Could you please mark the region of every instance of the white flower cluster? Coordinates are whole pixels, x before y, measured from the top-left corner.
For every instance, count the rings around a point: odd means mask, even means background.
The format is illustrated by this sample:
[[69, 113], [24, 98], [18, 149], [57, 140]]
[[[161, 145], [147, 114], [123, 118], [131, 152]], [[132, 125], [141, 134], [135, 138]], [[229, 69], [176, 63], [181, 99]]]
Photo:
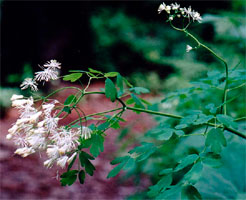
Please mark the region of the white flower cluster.
[[29, 87], [30, 87], [32, 91], [38, 91], [37, 84], [38, 86], [37, 81], [46, 81], [54, 80], [58, 79], [59, 71], [57, 70], [61, 68], [61, 63], [60, 63], [55, 60], [51, 60], [47, 62], [47, 63], [40, 67], [44, 70], [43, 71], [35, 72], [36, 75], [35, 75], [34, 79], [30, 78], [26, 78], [20, 86], [22, 90], [26, 89]]
[[18, 109], [20, 114], [19, 118], [16, 122], [8, 131], [10, 133], [5, 137], [8, 139], [13, 139], [15, 143], [19, 148], [14, 152], [24, 157], [25, 157], [36, 152], [42, 151], [46, 151], [49, 159], [44, 162], [44, 165], [48, 167], [52, 167], [55, 162], [61, 167], [65, 167], [66, 163], [70, 163], [76, 155], [76, 150], [79, 143], [78, 141], [80, 137], [86, 139], [91, 137], [92, 130], [87, 127], [78, 128], [74, 129], [65, 129], [65, 127], [59, 127], [58, 125], [59, 119], [54, 112], [55, 104], [59, 103], [58, 101], [54, 101], [50, 103], [46, 103], [42, 105], [40, 111], [34, 107], [34, 101], [32, 97], [27, 99], [20, 95], [13, 95], [11, 99], [12, 103], [12, 106]]
[[189, 19], [189, 20], [192, 19], [194, 21], [198, 21], [200, 23], [202, 22], [202, 18], [199, 13], [193, 10], [192, 11], [191, 5], [188, 9], [184, 7], [185, 8], [181, 8], [179, 4], [175, 3], [176, 4], [166, 5], [165, 3], [161, 3], [158, 9], [158, 11], [159, 15], [162, 11], [166, 11], [169, 15], [169, 20], [172, 21], [176, 16], [180, 18], [182, 16]]

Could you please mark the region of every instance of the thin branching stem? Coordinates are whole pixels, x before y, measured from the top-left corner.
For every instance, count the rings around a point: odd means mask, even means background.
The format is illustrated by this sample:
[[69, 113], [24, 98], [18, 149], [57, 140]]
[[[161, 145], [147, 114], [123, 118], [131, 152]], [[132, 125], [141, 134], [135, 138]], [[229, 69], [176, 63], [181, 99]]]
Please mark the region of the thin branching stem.
[[226, 72], [225, 81], [225, 85], [223, 91], [222, 104], [220, 113], [222, 114], [224, 110], [224, 112], [225, 116], [227, 113], [227, 105], [224, 103], [227, 101], [227, 97], [228, 81], [228, 66], [226, 61], [207, 46], [202, 43], [193, 35], [186, 30], [186, 28], [181, 29], [176, 27], [170, 22], [171, 27], [178, 31], [184, 32], [187, 36], [191, 37], [198, 45], [198, 47], [202, 46], [204, 48], [214, 55], [215, 57], [223, 62], [225, 66], [225, 74]]

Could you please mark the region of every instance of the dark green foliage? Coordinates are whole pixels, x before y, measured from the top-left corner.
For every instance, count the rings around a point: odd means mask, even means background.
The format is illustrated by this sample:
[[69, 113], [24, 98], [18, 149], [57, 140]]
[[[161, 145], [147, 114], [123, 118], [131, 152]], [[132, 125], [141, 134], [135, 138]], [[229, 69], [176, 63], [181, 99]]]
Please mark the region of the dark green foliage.
[[120, 97], [124, 92], [123, 78], [119, 73], [117, 76], [116, 82], [117, 86], [119, 89], [118, 93], [118, 97]]
[[80, 170], [80, 172], [78, 174], [78, 178], [80, 183], [83, 184], [84, 184], [85, 177], [85, 173], [84, 170]]
[[160, 192], [165, 190], [165, 189], [171, 185], [172, 181], [172, 175], [170, 174], [165, 176], [164, 176], [157, 182], [158, 183], [154, 185], [149, 187], [150, 191], [148, 191], [148, 196], [151, 197], [157, 196]]
[[201, 200], [202, 198], [200, 194], [196, 188], [192, 185], [186, 185], [188, 186], [184, 186], [182, 187], [181, 196], [182, 200], [199, 200], [197, 199]]
[[69, 115], [71, 112], [71, 108], [69, 106], [65, 106], [63, 109], [63, 111], [68, 113]]
[[189, 155], [181, 160], [180, 160], [179, 164], [174, 170], [175, 172], [181, 170], [186, 167], [194, 163], [199, 157], [198, 155], [194, 154], [190, 155]]
[[134, 157], [137, 162], [138, 162], [142, 161], [146, 159], [157, 150], [156, 146], [154, 144], [150, 143], [142, 143], [142, 145], [134, 148], [135, 149], [130, 150], [129, 153], [130, 155], [131, 153], [133, 158]]
[[86, 174], [87, 172], [90, 176], [94, 176], [93, 175], [95, 168], [91, 162], [88, 160], [94, 160], [94, 158], [85, 152], [81, 151], [79, 154], [79, 158], [81, 166], [85, 168]]
[[110, 171], [107, 177], [108, 178], [110, 178], [116, 176], [120, 171], [120, 170], [124, 169], [123, 170], [130, 168], [132, 168], [134, 164], [134, 159], [132, 157], [128, 156], [123, 156], [125, 157], [121, 157], [117, 158], [110, 163], [113, 165], [119, 164], [114, 168], [114, 169]]
[[105, 82], [105, 94], [108, 99], [109, 97], [111, 101], [114, 102], [116, 100], [117, 96], [117, 91], [113, 82], [108, 77]]
[[64, 81], [69, 81], [74, 82], [81, 78], [83, 74], [81, 73], [73, 73], [71, 74], [65, 75], [63, 78]]
[[202, 154], [201, 157], [202, 159], [202, 163], [210, 166], [213, 167], [218, 168], [216, 167], [221, 167], [222, 165], [221, 156], [219, 154], [215, 154], [211, 152], [207, 152], [209, 153]]
[[95, 157], [97, 157], [100, 153], [101, 152], [105, 151], [104, 150], [104, 146], [103, 145], [104, 141], [104, 137], [101, 135], [97, 134], [93, 134], [90, 140], [91, 140], [91, 144], [90, 153]]
[[140, 95], [141, 94], [151, 93], [150, 92], [148, 89], [141, 87], [133, 87], [128, 90], [130, 91]]
[[105, 73], [104, 76], [108, 78], [109, 77], [115, 77], [120, 74], [117, 72], [107, 72], [109, 73]]
[[229, 127], [236, 129], [238, 128], [238, 126], [236, 122], [233, 121], [235, 120], [231, 117], [226, 115], [217, 114], [219, 115], [216, 115], [216, 117], [218, 120], [220, 122], [226, 126]]
[[227, 143], [223, 133], [221, 129], [217, 128], [213, 128], [208, 132], [205, 145], [207, 146], [211, 146], [211, 150], [215, 153], [220, 153], [221, 151], [221, 146], [226, 146]]
[[61, 180], [60, 181], [62, 186], [66, 186], [66, 185], [70, 186], [71, 185], [75, 182], [77, 178], [78, 170], [72, 170], [64, 173], [60, 176]]
[[71, 104], [76, 102], [77, 100], [75, 96], [73, 95], [69, 95], [71, 96], [68, 96], [64, 103], [65, 106], [67, 106]]

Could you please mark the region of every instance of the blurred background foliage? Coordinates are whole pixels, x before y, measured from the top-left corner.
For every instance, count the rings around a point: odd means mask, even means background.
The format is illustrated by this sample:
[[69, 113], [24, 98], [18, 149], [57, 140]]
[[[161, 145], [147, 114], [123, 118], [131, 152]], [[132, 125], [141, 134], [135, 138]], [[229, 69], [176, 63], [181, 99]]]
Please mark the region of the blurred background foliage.
[[[56, 2], [41, 1], [33, 2], [1, 1], [1, 25], [2, 29], [1, 40], [1, 87], [18, 87], [25, 77], [30, 77], [33, 71], [39, 71], [38, 64], [42, 64], [51, 59], [56, 59], [63, 64], [62, 74], [67, 73], [69, 69], [86, 69], [90, 67], [104, 71], [118, 71], [129, 78], [134, 85], [148, 88], [155, 94], [189, 86], [188, 82], [204, 76], [208, 71], [213, 69], [224, 70], [222, 63], [218, 62], [214, 57], [201, 48], [197, 51], [185, 52], [186, 44], [195, 45], [191, 40], [181, 33], [174, 30], [165, 22], [165, 14], [157, 15], [157, 8], [162, 1], [81, 1], [70, 2], [66, 1]], [[227, 60], [230, 68], [241, 62], [240, 67], [245, 67], [246, 22], [245, 13], [245, 1], [241, 0], [231, 1], [178, 1], [185, 7], [191, 6], [203, 15], [203, 24], [194, 23], [190, 31], [207, 44]]]
[[[163, 94], [167, 97], [160, 103], [163, 97], [155, 96], [154, 103], [150, 109], [163, 110], [180, 114], [185, 114], [186, 109], [202, 109], [207, 114], [213, 109], [213, 105], [208, 106], [211, 101], [219, 105], [222, 93], [215, 92], [200, 85], [190, 89], [183, 89], [192, 85], [188, 82], [195, 82], [200, 79], [207, 83], [205, 76], [209, 75], [210, 81], [214, 80], [220, 86], [219, 80], [224, 72], [224, 65], [217, 60], [206, 50], [200, 49], [186, 53], [186, 43], [194, 47], [195, 43], [183, 34], [172, 29], [165, 21], [165, 15], [157, 15], [157, 8], [162, 1], [105, 1], [47, 2], [24, 2], [2, 1], [1, 6], [1, 24], [2, 28], [1, 41], [1, 76], [0, 101], [1, 107], [9, 107], [7, 99], [14, 93], [20, 93], [17, 88], [23, 79], [30, 76], [33, 72], [38, 70], [38, 64], [42, 64], [51, 59], [56, 59], [63, 64], [62, 74], [66, 74], [71, 69], [86, 69], [90, 67], [106, 72], [111, 71], [117, 71], [128, 78], [134, 85], [149, 88], [153, 94]], [[203, 15], [203, 23], [194, 23], [189, 30], [199, 38], [227, 61], [230, 68], [245, 69], [246, 21], [245, 13], [246, 5], [245, 0], [230, 0], [226, 1], [178, 1], [185, 7], [191, 6]], [[242, 141], [231, 137], [229, 133], [227, 137], [229, 145], [223, 152], [222, 157], [223, 167], [211, 170], [211, 168], [203, 170], [206, 175], [196, 186], [205, 198], [232, 199], [240, 199], [245, 198], [246, 188], [245, 179], [245, 162], [239, 159], [245, 159], [245, 146]], [[163, 168], [170, 167], [181, 157], [186, 154], [198, 152], [204, 144], [198, 137], [186, 137], [178, 143], [174, 137], [152, 158], [130, 170], [125, 178], [133, 174], [137, 185], [143, 173], [149, 175], [152, 182], [156, 183], [159, 179], [158, 172]], [[236, 103], [230, 104], [231, 116], [236, 117], [245, 116], [245, 87], [243, 87]], [[136, 142], [149, 141], [150, 137], [148, 132], [142, 137], [133, 139], [128, 137], [131, 133], [129, 126], [120, 136], [122, 147], [118, 153], [125, 152], [125, 147]], [[156, 117], [157, 123], [161, 128], [164, 124], [176, 125], [176, 121]], [[147, 198], [146, 193], [142, 191], [129, 199], [140, 199]], [[236, 96], [239, 92], [231, 91], [230, 96]], [[245, 123], [241, 123], [240, 129], [245, 130]], [[187, 128], [189, 133], [199, 131]], [[179, 88], [177, 92], [166, 94]], [[239, 76], [246, 76], [244, 73]], [[171, 152], [174, 148], [176, 152]]]

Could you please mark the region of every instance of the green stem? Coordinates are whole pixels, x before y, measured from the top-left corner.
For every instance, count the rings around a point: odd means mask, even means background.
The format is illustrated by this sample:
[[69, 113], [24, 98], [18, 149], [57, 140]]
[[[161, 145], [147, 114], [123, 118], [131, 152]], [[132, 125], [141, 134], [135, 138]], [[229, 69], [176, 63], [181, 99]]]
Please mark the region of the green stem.
[[225, 84], [223, 92], [222, 102], [223, 106], [221, 108], [221, 114], [222, 114], [224, 110], [224, 113], [226, 116], [227, 112], [227, 105], [223, 103], [227, 102], [226, 101], [227, 97], [228, 79], [228, 67], [227, 63], [223, 58], [218, 55], [211, 49], [202, 43], [194, 36], [185, 29], [187, 28], [181, 29], [176, 27], [171, 23], [170, 23], [171, 25], [175, 30], [183, 32], [194, 40], [195, 40], [195, 41], [198, 45], [198, 47], [202, 46], [204, 48], [214, 55], [217, 58], [223, 62], [225, 66], [226, 77]]
[[[155, 115], [163, 116], [168, 117], [179, 119], [185, 118], [183, 116], [175, 115], [167, 113], [158, 112], [150, 110], [143, 109], [139, 108], [129, 107], [127, 105], [126, 109], [136, 111], [147, 113]], [[246, 135], [245, 135], [242, 133], [234, 129], [224, 126], [224, 129], [229, 131], [236, 135], [237, 135], [245, 139], [246, 139]], [[211, 123], [207, 123], [204, 125], [206, 125], [214, 127], [217, 125], [212, 123]], [[220, 127], [222, 127], [221, 125]]]
[[[162, 116], [174, 118], [178, 119], [182, 119], [184, 117], [182, 116], [176, 115], [168, 113], [159, 112], [145, 109], [137, 108], [126, 106], [124, 102], [120, 99], [120, 103], [122, 103], [123, 107], [115, 109], [117, 110], [121, 110], [120, 109], [126, 110], [126, 109], [135, 111], [142, 112], [150, 114]], [[225, 127], [224, 128], [224, 129], [229, 131], [245, 139], [246, 139], [246, 136], [240, 132], [231, 128]], [[86, 92], [85, 95], [90, 94], [105, 94], [105, 92]], [[215, 124], [210, 123], [207, 123], [204, 125], [213, 126], [214, 128]], [[107, 112], [111, 112], [116, 110], [112, 110], [110, 111], [105, 111]], [[104, 114], [104, 113], [105, 112], [101, 113]], [[93, 115], [95, 115], [94, 113]]]
[[66, 125], [69, 126], [83, 119], [87, 119], [86, 118], [91, 116], [100, 115], [112, 112], [116, 111], [121, 110], [124, 108], [122, 107], [118, 108], [117, 108], [105, 111], [96, 113], [90, 114], [81, 118], [82, 119], [77, 119], [73, 121]]
[[83, 91], [80, 89], [76, 87], [62, 87], [64, 88], [60, 88], [54, 91], [42, 99], [42, 98], [36, 100], [34, 101], [44, 100], [57, 93], [64, 90], [69, 89], [73, 89], [77, 90], [82, 93]]
[[146, 113], [151, 114], [162, 116], [174, 118], [178, 119], [182, 119], [183, 118], [182, 116], [174, 115], [172, 114], [159, 112], [145, 109], [138, 108], [132, 107], [127, 106], [126, 109], [136, 111], [142, 112]]

